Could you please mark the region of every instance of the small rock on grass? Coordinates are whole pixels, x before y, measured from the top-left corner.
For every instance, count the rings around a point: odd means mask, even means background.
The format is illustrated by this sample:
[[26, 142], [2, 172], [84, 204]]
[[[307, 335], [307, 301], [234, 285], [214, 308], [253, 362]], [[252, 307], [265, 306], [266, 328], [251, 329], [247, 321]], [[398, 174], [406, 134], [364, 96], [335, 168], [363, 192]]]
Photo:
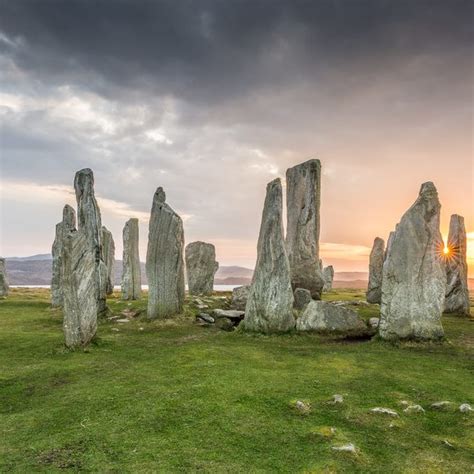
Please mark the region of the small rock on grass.
[[466, 403], [464, 403], [460, 405], [459, 410], [462, 413], [468, 413], [474, 411], [470, 404]]
[[357, 449], [354, 444], [350, 443], [347, 444], [339, 446], [333, 446], [331, 449], [335, 451], [346, 452], [352, 453], [356, 453], [357, 451]]
[[406, 407], [403, 411], [408, 414], [413, 413], [424, 413], [425, 411], [421, 405], [416, 404], [414, 405], [410, 405]]
[[431, 403], [431, 408], [438, 410], [445, 410], [451, 407], [452, 403], [449, 401], [439, 401], [441, 402], [436, 402], [432, 404]]
[[388, 415], [394, 417], [398, 417], [399, 415], [396, 411], [386, 408], [380, 407], [376, 407], [370, 410], [371, 413], [379, 414], [383, 414]]
[[309, 414], [311, 410], [311, 406], [309, 402], [301, 401], [302, 400], [297, 400], [293, 402], [292, 403], [292, 404], [297, 411], [301, 414], [305, 415]]
[[342, 395], [338, 394], [334, 394], [332, 399], [331, 402], [331, 403], [336, 404], [342, 404], [344, 400]]

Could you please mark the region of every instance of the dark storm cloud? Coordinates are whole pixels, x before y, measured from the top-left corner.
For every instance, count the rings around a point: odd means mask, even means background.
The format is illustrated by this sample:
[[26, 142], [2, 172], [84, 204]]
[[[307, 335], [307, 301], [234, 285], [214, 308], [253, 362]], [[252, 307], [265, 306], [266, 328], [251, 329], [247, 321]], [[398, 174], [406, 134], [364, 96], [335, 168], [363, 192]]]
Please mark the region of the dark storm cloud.
[[[242, 263], [253, 260], [265, 184], [277, 176], [283, 177], [286, 168], [315, 155], [323, 162], [322, 240], [330, 243], [370, 246], [374, 235], [386, 235], [418, 190], [420, 182], [431, 178], [439, 184], [445, 210], [466, 214], [468, 228], [474, 224], [468, 203], [472, 192], [472, 109], [472, 1], [456, 0], [250, 0], [89, 1], [0, 0], [0, 140], [3, 217], [5, 254], [42, 253], [48, 247], [76, 169], [92, 167], [106, 225], [118, 236], [125, 220], [135, 211], [140, 218], [148, 214], [154, 189], [164, 185], [171, 204], [185, 217], [186, 239], [210, 240], [218, 245], [221, 262]], [[34, 243], [24, 228], [24, 222], [35, 229]]]
[[104, 95], [122, 94], [172, 93], [194, 101], [219, 101], [239, 96], [249, 89], [287, 83], [289, 76], [296, 80], [310, 74], [316, 82], [320, 76], [351, 63], [356, 69], [378, 61], [382, 67], [390, 59], [434, 52], [439, 55], [457, 49], [470, 48], [472, 1], [402, 0], [291, 1], [271, 0], [193, 1], [189, 0], [151, 1], [64, 1], [2, 0], [0, 28], [12, 42], [20, 42], [21, 46], [5, 43], [6, 52], [19, 66], [42, 80], [76, 84], [94, 89]]

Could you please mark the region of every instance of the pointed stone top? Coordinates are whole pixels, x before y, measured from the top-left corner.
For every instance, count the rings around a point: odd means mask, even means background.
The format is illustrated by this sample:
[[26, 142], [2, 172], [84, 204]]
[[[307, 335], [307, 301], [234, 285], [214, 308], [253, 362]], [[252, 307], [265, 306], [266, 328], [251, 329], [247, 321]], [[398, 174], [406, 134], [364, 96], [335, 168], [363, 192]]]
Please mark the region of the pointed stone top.
[[154, 196], [154, 200], [160, 203], [165, 203], [166, 199], [166, 194], [162, 187], [158, 187], [156, 191]]
[[281, 187], [281, 179], [279, 178], [275, 178], [275, 179], [268, 183], [267, 186], [267, 192], [272, 188], [274, 188], [276, 186]]
[[385, 240], [379, 237], [375, 237], [374, 241], [374, 245], [381, 245], [383, 246], [385, 242], [383, 241]]
[[131, 218], [125, 223], [128, 224], [136, 224], [134, 223], [138, 224], [139, 220], [138, 218]]
[[429, 196], [430, 195], [437, 195], [437, 190], [433, 182], [429, 181], [422, 184], [421, 187], [420, 192], [420, 196], [425, 195]]
[[76, 194], [76, 198], [79, 199], [85, 193], [93, 193], [94, 183], [94, 176], [92, 170], [88, 168], [86, 168], [76, 172], [74, 182], [74, 186]]

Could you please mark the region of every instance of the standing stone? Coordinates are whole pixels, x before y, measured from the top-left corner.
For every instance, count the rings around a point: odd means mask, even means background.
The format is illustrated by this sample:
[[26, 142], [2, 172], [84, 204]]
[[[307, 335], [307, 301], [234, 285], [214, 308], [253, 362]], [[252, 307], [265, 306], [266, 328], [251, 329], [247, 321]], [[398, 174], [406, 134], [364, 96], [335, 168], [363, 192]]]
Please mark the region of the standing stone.
[[291, 272], [291, 279], [293, 290], [297, 288], [304, 288], [309, 289], [313, 298], [320, 299], [324, 284], [324, 280], [320, 266], [319, 257], [320, 213], [321, 165], [319, 160], [313, 159], [287, 170], [286, 174], [287, 184], [287, 228], [286, 243]]
[[123, 230], [123, 269], [121, 286], [122, 294], [122, 299], [127, 300], [135, 300], [140, 298], [141, 294], [141, 269], [139, 255], [139, 222], [137, 218], [131, 218], [126, 223]]
[[231, 308], [235, 310], [240, 310], [245, 311], [245, 309], [247, 302], [250, 289], [250, 285], [243, 285], [233, 289], [232, 293]]
[[468, 277], [466, 232], [463, 217], [459, 215], [451, 215], [447, 247], [449, 252], [446, 256], [446, 269], [447, 279], [446, 296], [444, 310], [449, 313], [455, 313], [466, 316], [470, 316], [470, 308], [468, 284]]
[[106, 295], [110, 295], [113, 293], [114, 283], [114, 277], [115, 251], [115, 245], [112, 233], [104, 226], [102, 226], [102, 257], [107, 269], [106, 290]]
[[380, 304], [381, 300], [382, 287], [383, 267], [385, 248], [385, 244], [383, 239], [376, 237], [373, 244], [369, 259], [369, 274], [368, 289], [366, 295], [367, 302], [374, 304]]
[[74, 184], [78, 206], [78, 230], [73, 229], [65, 234], [61, 257], [61, 283], [63, 291], [63, 304], [64, 312], [63, 327], [66, 345], [70, 347], [85, 346], [95, 335], [97, 328], [97, 317], [106, 310], [105, 299], [105, 291], [107, 275], [107, 269], [102, 259], [101, 238], [101, 215], [94, 194], [94, 180], [92, 170], [84, 169], [76, 173]]
[[379, 330], [380, 336], [384, 339], [438, 339], [444, 336], [441, 318], [443, 307], [446, 283], [444, 264], [441, 256], [443, 244], [439, 228], [440, 212], [441, 207], [436, 189], [432, 181], [422, 184], [417, 200], [403, 216], [395, 231], [383, 268], [381, 311]]
[[323, 291], [327, 292], [332, 290], [333, 281], [334, 277], [334, 269], [332, 265], [329, 266], [325, 267], [324, 267], [323, 271], [324, 283]]
[[168, 317], [182, 312], [185, 292], [183, 252], [184, 242], [184, 236], [182, 220], [166, 202], [166, 196], [164, 191], [160, 186], [154, 195], [149, 225], [148, 248], [147, 247], [146, 268], [149, 288], [148, 309], [148, 318], [152, 319]]
[[263, 333], [287, 331], [295, 327], [295, 322], [292, 311], [294, 298], [291, 285], [290, 268], [283, 235], [282, 208], [282, 189], [280, 179], [276, 179], [267, 185], [265, 202], [262, 217], [257, 250], [257, 261], [247, 302], [243, 324], [244, 329]]
[[61, 278], [62, 256], [62, 249], [64, 240], [66, 234], [76, 228], [76, 217], [74, 209], [70, 205], [65, 205], [63, 209], [63, 214], [62, 221], [56, 225], [55, 239], [52, 246], [52, 269], [51, 292], [51, 303], [53, 307], [61, 307], [63, 304], [63, 300]]
[[9, 288], [8, 280], [7, 276], [5, 263], [5, 259], [0, 257], [0, 297], [4, 297], [8, 296]]
[[395, 231], [391, 231], [388, 238], [384, 253], [384, 260], [385, 262], [388, 253], [391, 247], [391, 246], [393, 239], [393, 238], [398, 227], [398, 224], [396, 224]]
[[193, 295], [203, 294], [206, 295], [212, 294], [214, 282], [214, 276], [219, 267], [216, 257], [215, 248], [212, 244], [199, 241], [190, 243], [186, 246], [185, 251], [186, 270], [189, 293]]

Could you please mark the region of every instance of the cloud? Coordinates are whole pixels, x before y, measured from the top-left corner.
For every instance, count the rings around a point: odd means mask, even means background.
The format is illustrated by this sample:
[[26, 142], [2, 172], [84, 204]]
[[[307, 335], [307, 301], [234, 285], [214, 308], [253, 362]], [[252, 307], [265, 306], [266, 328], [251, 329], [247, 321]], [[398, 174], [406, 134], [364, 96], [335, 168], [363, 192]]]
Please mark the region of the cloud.
[[[266, 183], [276, 176], [284, 177], [286, 168], [314, 156], [323, 162], [322, 215], [321, 241], [346, 246], [346, 251], [327, 247], [333, 258], [365, 258], [353, 249], [369, 247], [375, 235], [386, 235], [416, 197], [420, 183], [432, 178], [439, 187], [444, 213], [464, 213], [468, 229], [474, 228], [471, 179], [466, 170], [472, 167], [472, 117], [471, 24], [472, 2], [460, 0], [452, 4], [438, 0], [400, 1], [230, 1], [99, 1], [93, 3], [71, 0], [66, 8], [59, 1], [3, 2], [0, 7], [0, 66], [1, 170], [3, 183], [26, 183], [35, 193], [23, 189], [10, 197], [24, 204], [24, 223], [45, 212], [42, 199], [49, 199], [49, 220], [38, 226], [45, 237], [65, 197], [48, 189], [48, 185], [71, 190], [74, 173], [85, 166], [93, 169], [105, 216], [113, 220], [117, 234], [130, 212], [146, 218], [156, 186], [164, 186], [171, 206], [188, 218], [185, 239], [219, 241], [225, 260], [253, 261]], [[15, 247], [15, 232], [25, 231], [19, 226], [1, 225], [10, 249]], [[3, 218], [10, 224], [19, 212], [13, 202], [3, 208]]]

